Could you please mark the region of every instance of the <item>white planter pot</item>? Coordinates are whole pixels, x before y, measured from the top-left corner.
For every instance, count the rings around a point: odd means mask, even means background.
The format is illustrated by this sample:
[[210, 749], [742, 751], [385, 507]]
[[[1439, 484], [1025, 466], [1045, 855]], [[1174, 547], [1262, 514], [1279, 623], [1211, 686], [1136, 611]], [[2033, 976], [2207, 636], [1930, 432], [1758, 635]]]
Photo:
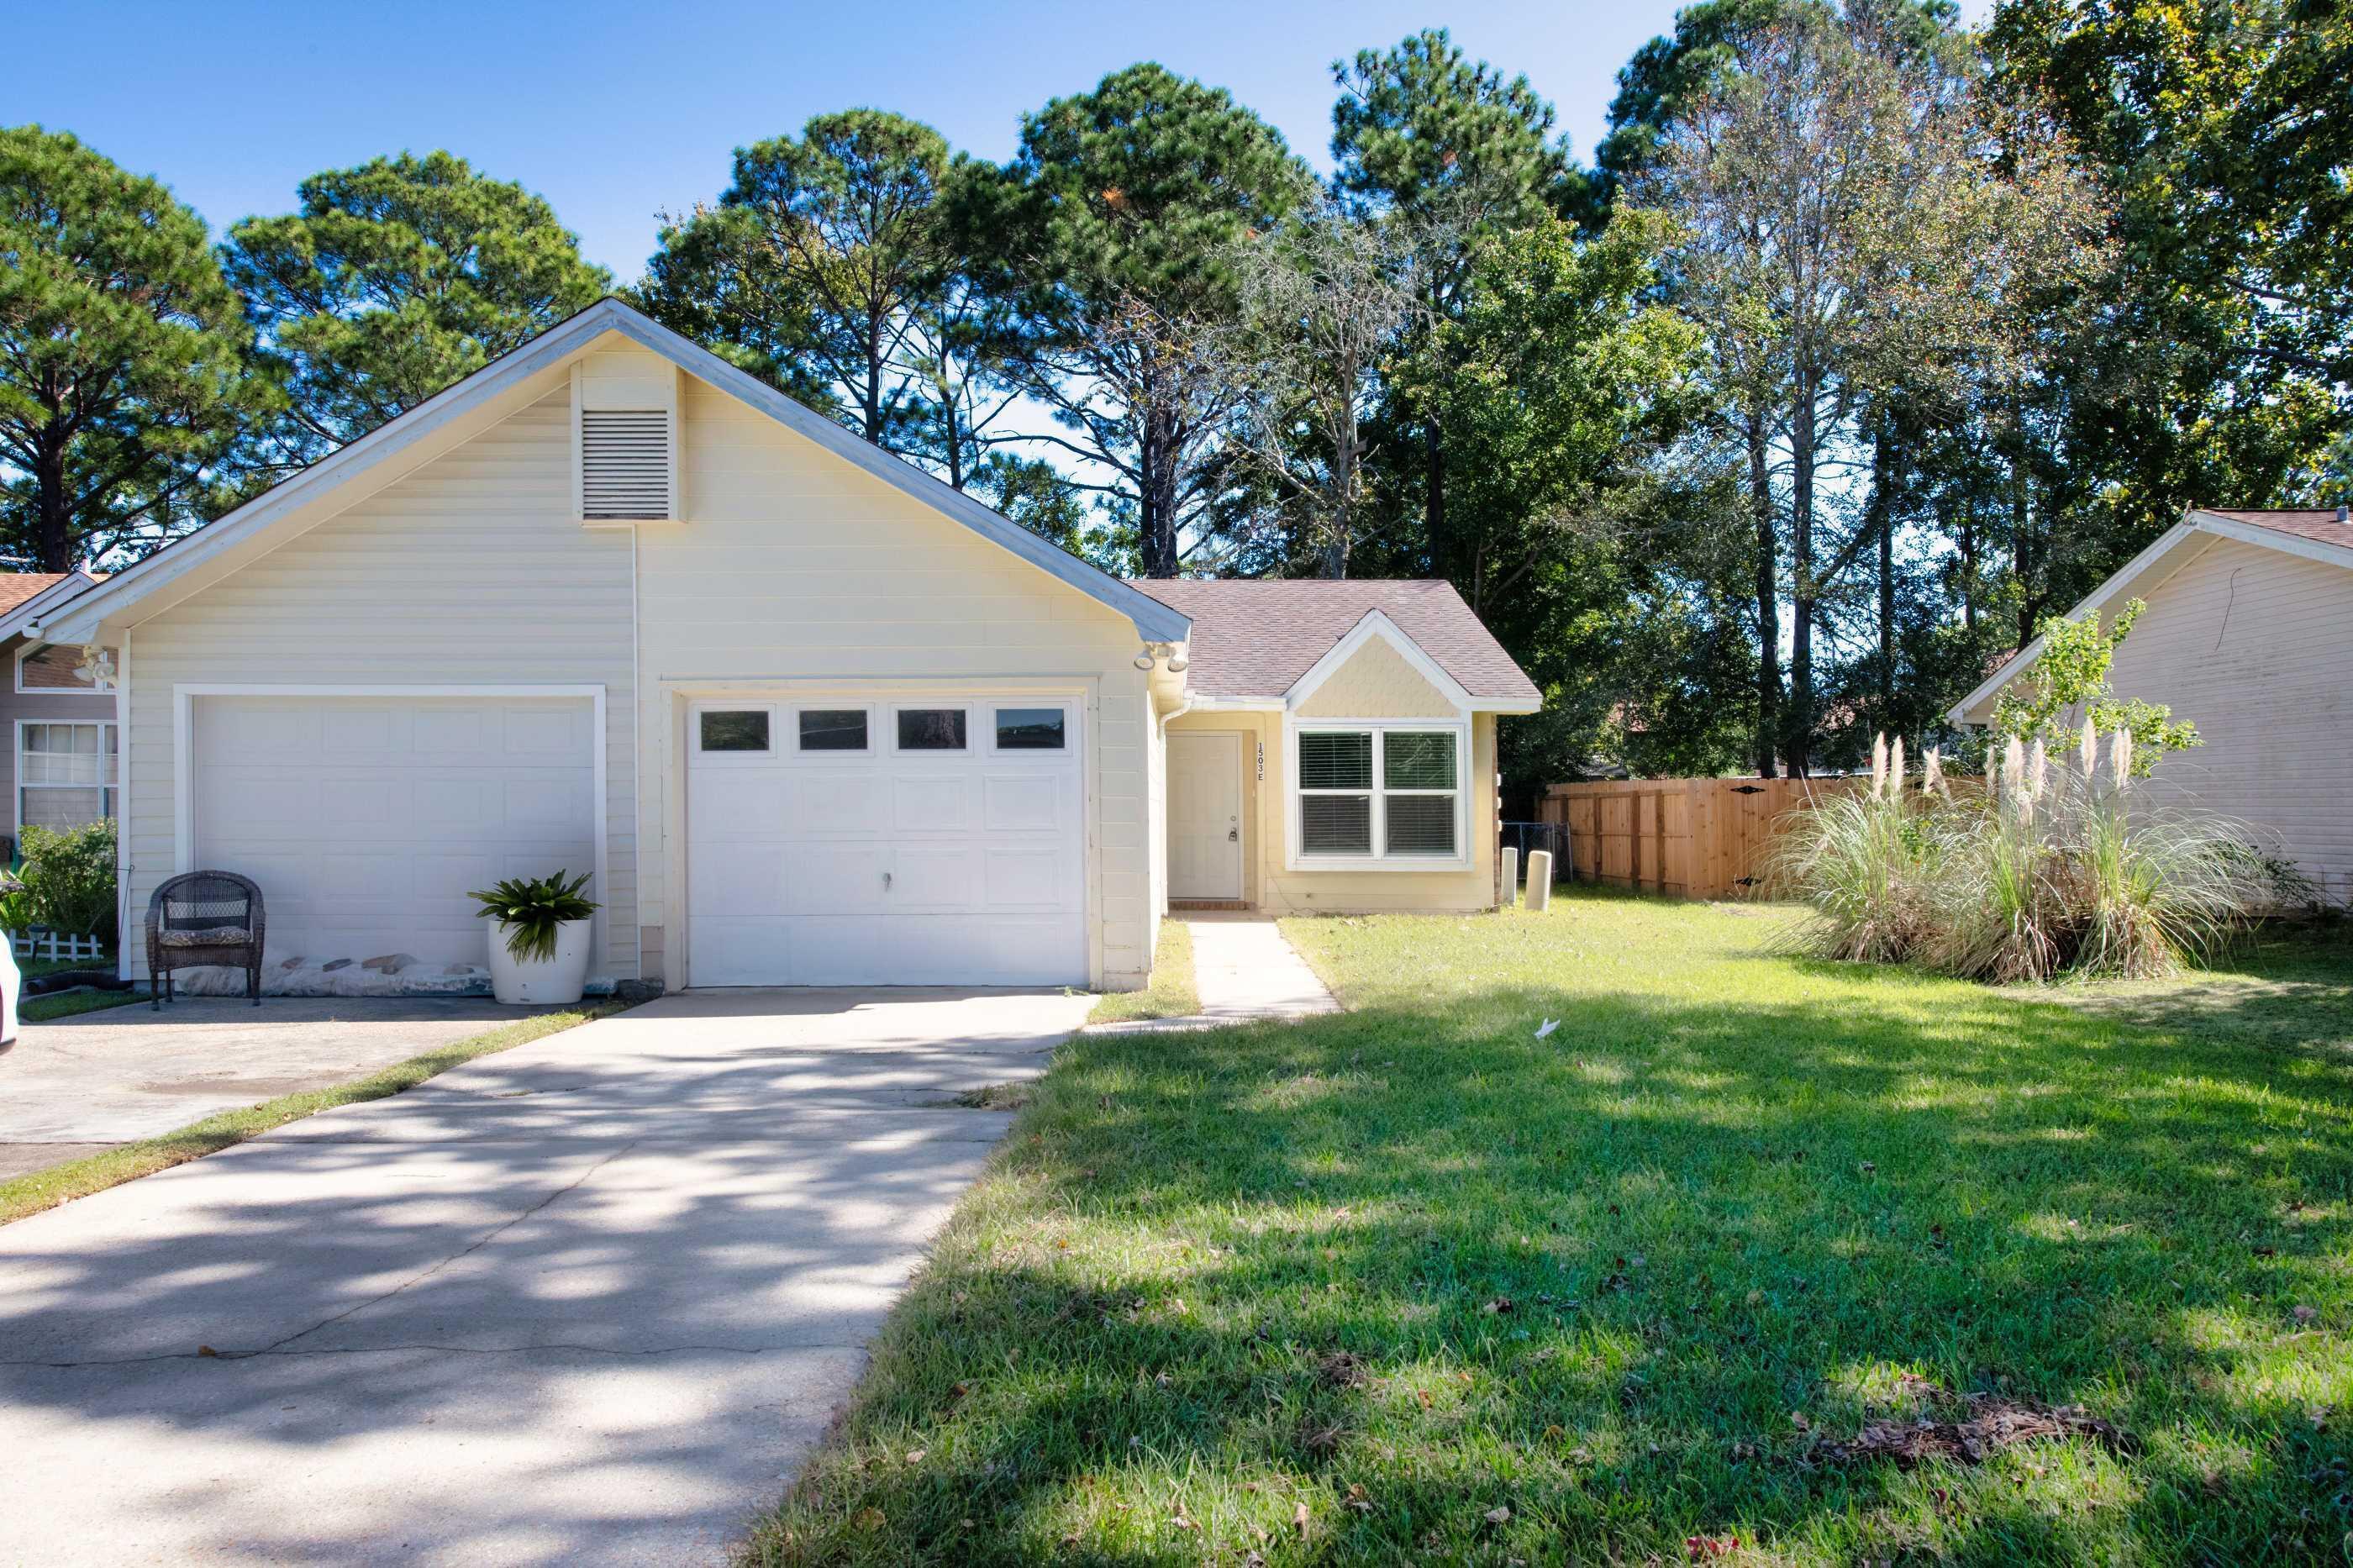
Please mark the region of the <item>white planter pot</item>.
[[559, 924], [554, 956], [543, 962], [518, 961], [508, 951], [510, 930], [503, 922], [491, 928], [489, 940], [489, 963], [496, 1001], [508, 1005], [569, 1005], [582, 999], [590, 950], [591, 920], [581, 920]]

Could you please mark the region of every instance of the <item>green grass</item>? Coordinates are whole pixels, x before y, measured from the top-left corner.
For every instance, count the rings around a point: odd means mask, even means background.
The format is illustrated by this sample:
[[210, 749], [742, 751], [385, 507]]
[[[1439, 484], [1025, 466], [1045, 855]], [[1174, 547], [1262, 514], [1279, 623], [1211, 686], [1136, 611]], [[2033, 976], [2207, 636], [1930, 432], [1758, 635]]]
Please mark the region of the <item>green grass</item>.
[[[122, 1005], [145, 999], [142, 993], [76, 990], [42, 996], [20, 995], [18, 1012], [19, 1021], [37, 1023]], [[111, 954], [97, 959], [21, 960], [20, 972], [26, 980], [71, 970], [112, 970], [115, 961]]]
[[[1069, 1044], [875, 1345], [872, 1367], [835, 1438], [749, 1550], [772, 1563], [1682, 1563], [1736, 1536], [1739, 1562], [2343, 1562], [2352, 1519], [2353, 953], [2332, 933], [2267, 943], [2219, 980], [2116, 992], [2007, 993], [1920, 974], [1790, 959], [1767, 950], [1785, 916], [1768, 910], [1568, 895], [1548, 915], [1295, 921], [1284, 927], [1353, 1010], [1335, 1017], [1171, 1037], [1082, 1036]], [[1817, 1445], [1855, 1439], [1868, 1421], [1939, 1413], [1939, 1390], [2084, 1406], [2131, 1435], [2127, 1452], [2079, 1437], [2003, 1448], [1982, 1464], [1843, 1461]]]
[[1199, 1008], [1189, 927], [1176, 918], [1163, 918], [1150, 984], [1145, 990], [1105, 994], [1097, 1000], [1086, 1021], [1091, 1024], [1187, 1016], [1197, 1014]]
[[103, 1152], [0, 1181], [0, 1225], [235, 1145], [283, 1124], [338, 1106], [396, 1095], [463, 1062], [511, 1048], [626, 1009], [627, 1004], [596, 1001], [574, 1009], [533, 1016], [400, 1061], [368, 1076], [317, 1090], [294, 1093], [207, 1118], [165, 1134], [117, 1146]]

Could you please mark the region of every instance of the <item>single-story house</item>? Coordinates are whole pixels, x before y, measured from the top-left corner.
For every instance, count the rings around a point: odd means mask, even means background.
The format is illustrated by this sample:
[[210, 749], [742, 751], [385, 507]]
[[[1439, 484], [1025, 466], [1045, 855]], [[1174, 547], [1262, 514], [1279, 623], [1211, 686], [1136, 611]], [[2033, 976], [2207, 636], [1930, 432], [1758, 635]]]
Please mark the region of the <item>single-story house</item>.
[[[2348, 684], [2348, 627], [2353, 627], [2353, 527], [2344, 510], [2247, 510], [2193, 508], [2175, 525], [2073, 608], [2071, 618], [2096, 610], [2107, 620], [2126, 602], [2141, 599], [2147, 606], [2116, 652], [2109, 678], [2116, 695], [2166, 705], [2199, 729], [2203, 746], [2167, 755], [2146, 785], [2152, 800], [2199, 806], [2246, 822], [2269, 838], [2337, 903], [2353, 894], [2353, 811], [2346, 805], [2345, 780], [2353, 771], [2353, 684]], [[1949, 711], [1958, 724], [1986, 725], [1999, 694], [2031, 670], [2043, 646], [2037, 637]]]
[[51, 640], [111, 647], [122, 715], [123, 879], [133, 915], [174, 871], [214, 867], [254, 877], [268, 900], [269, 975], [332, 955], [422, 975], [481, 963], [487, 937], [467, 892], [503, 875], [593, 871], [596, 983], [1143, 984], [1170, 898], [1275, 909], [1492, 908], [1497, 715], [1535, 710], [1538, 694], [1443, 584], [1133, 584], [1102, 573], [614, 300], [607, 300], [168, 549], [87, 589], [43, 624]]
[[79, 644], [50, 641], [42, 636], [44, 617], [102, 580], [86, 568], [61, 574], [0, 574], [0, 658], [5, 658], [6, 685], [0, 689], [0, 711], [6, 719], [5, 752], [0, 752], [0, 779], [5, 779], [11, 803], [6, 832], [13, 846], [26, 825], [66, 829], [116, 816], [116, 695], [108, 689], [111, 653], [93, 660]]

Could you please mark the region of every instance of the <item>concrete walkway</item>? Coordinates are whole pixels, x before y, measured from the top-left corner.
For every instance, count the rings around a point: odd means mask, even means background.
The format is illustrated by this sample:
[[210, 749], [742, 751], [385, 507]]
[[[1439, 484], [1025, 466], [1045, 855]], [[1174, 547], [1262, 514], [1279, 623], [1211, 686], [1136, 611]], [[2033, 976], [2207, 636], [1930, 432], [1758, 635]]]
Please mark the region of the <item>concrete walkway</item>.
[[358, 1079], [416, 1055], [511, 1024], [542, 1009], [503, 1007], [485, 999], [438, 998], [373, 999], [269, 998], [258, 1008], [241, 998], [186, 998], [153, 1011], [144, 1001], [44, 1023], [26, 1023], [16, 1048], [0, 1056], [0, 1180], [96, 1152], [116, 1144], [167, 1132], [219, 1112]]
[[1171, 1018], [1134, 1020], [1092, 1026], [1089, 1033], [1140, 1033], [1217, 1027], [1252, 1020], [1303, 1017], [1338, 1011], [1336, 1001], [1272, 921], [1256, 916], [1183, 916], [1192, 942], [1199, 1010], [1195, 1015]]
[[0, 1564], [167, 1563], [717, 1563], [753, 1514], [777, 1500], [862, 1370], [863, 1348], [1009, 1117], [956, 1106], [957, 1092], [1034, 1076], [1090, 1005], [1084, 995], [913, 991], [690, 993], [457, 1068], [403, 1096], [327, 1112], [218, 1154], [0, 1228], [0, 1436], [11, 1500], [0, 1512]]

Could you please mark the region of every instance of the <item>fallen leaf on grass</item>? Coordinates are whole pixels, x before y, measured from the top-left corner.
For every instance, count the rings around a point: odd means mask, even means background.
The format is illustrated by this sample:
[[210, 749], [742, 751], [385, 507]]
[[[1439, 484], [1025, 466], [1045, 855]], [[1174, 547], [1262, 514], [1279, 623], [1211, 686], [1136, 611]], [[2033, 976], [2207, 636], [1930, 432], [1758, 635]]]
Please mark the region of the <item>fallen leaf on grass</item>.
[[1514, 1310], [1514, 1304], [1510, 1299], [1499, 1297], [1486, 1302], [1482, 1310], [1483, 1314], [1495, 1314], [1509, 1313]]
[[2299, 1324], [2306, 1324], [2312, 1322], [2317, 1316], [2316, 1310], [2310, 1306], [2299, 1304], [2293, 1309], [2291, 1315], [2294, 1321]]
[[[1979, 1464], [2003, 1449], [2035, 1442], [2089, 1436], [2114, 1452], [2129, 1455], [2138, 1451], [2138, 1440], [2112, 1423], [2088, 1415], [2080, 1405], [2053, 1406], [1992, 1394], [1970, 1394], [1961, 1401], [1968, 1414], [1959, 1420], [1877, 1421], [1866, 1424], [1854, 1440], [1820, 1442], [1812, 1451], [1814, 1457], [1837, 1464], [1888, 1458], [1905, 1470], [1931, 1458]], [[1936, 1395], [1949, 1402], [1952, 1396], [1930, 1384]]]
[[1362, 1513], [1370, 1513], [1374, 1507], [1362, 1484], [1351, 1484], [1343, 1501], [1344, 1506]]
[[1309, 1507], [1303, 1500], [1295, 1505], [1293, 1521], [1295, 1529], [1300, 1537], [1304, 1539], [1308, 1533], [1311, 1516]]
[[1507, 1522], [1512, 1516], [1511, 1510], [1504, 1506], [1499, 1506], [1485, 1511], [1484, 1518], [1488, 1523], [1499, 1525]]
[[1691, 1561], [1708, 1561], [1726, 1556], [1739, 1548], [1740, 1542], [1736, 1533], [1720, 1537], [1699, 1535], [1687, 1537], [1684, 1544], [1687, 1556]]
[[904, 1458], [904, 1462], [910, 1465], [920, 1464], [927, 1456], [927, 1449], [922, 1448], [917, 1448], [907, 1451]]

